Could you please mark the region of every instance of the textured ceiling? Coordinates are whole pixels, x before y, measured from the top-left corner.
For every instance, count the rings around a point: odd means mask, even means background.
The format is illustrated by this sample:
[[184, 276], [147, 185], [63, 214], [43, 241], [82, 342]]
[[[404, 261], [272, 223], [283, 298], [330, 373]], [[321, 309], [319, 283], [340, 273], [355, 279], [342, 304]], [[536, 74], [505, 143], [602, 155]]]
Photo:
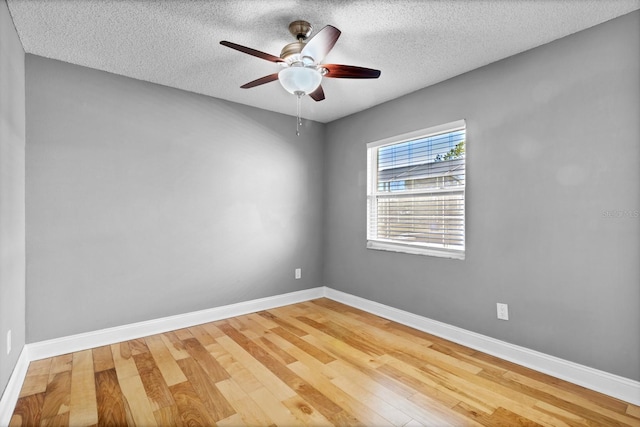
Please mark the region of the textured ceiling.
[[279, 65], [221, 46], [218, 41], [227, 40], [278, 56], [283, 45], [294, 41], [287, 28], [290, 21], [301, 19], [311, 22], [316, 32], [330, 23], [342, 31], [340, 39], [323, 62], [362, 66], [382, 70], [381, 78], [374, 80], [322, 79], [326, 100], [317, 103], [307, 97], [303, 101], [303, 117], [323, 122], [329, 122], [603, 22], [640, 8], [640, 0], [466, 0], [313, 1], [291, 0], [269, 1], [225, 0], [218, 1], [176, 0], [8, 0], [9, 8], [26, 52], [291, 115], [296, 111], [295, 96], [288, 94], [276, 81], [251, 89], [239, 89], [242, 84], [280, 70]]

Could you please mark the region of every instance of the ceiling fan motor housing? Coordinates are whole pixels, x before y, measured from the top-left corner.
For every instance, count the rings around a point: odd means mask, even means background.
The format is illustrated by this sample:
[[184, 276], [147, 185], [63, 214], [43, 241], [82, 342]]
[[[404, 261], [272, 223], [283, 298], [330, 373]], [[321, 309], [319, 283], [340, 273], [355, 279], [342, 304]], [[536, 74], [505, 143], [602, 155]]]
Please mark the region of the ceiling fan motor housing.
[[303, 58], [299, 55], [305, 46], [304, 41], [311, 35], [313, 28], [309, 22], [302, 20], [297, 20], [289, 23], [289, 31], [297, 40], [297, 42], [287, 44], [282, 50], [280, 56], [283, 59], [290, 65], [295, 64], [301, 64], [305, 66], [313, 65], [315, 59], [311, 58]]
[[292, 43], [288, 44], [283, 48], [281, 52], [280, 57], [289, 63], [301, 61], [299, 55], [305, 45], [302, 41]]

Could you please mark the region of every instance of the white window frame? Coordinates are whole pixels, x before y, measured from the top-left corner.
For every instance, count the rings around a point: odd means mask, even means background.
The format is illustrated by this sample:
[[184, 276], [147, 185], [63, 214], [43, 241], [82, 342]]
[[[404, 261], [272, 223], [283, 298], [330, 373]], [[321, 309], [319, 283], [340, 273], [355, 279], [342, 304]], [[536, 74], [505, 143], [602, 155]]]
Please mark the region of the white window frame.
[[[458, 249], [430, 247], [424, 244], [400, 243], [396, 241], [381, 240], [377, 238], [377, 224], [372, 224], [372, 215], [377, 206], [376, 199], [378, 195], [377, 188], [378, 148], [424, 138], [440, 134], [464, 129], [466, 133], [466, 120], [459, 120], [452, 122], [418, 130], [372, 142], [367, 143], [367, 249], [381, 250], [464, 260], [465, 256], [465, 249]], [[466, 157], [465, 159], [465, 186], [461, 190], [458, 186], [453, 190], [436, 190], [432, 189], [426, 190], [416, 190], [411, 192], [418, 194], [431, 194], [439, 192], [445, 193], [462, 192], [465, 201], [463, 225], [463, 232], [466, 238]], [[465, 142], [465, 151], [468, 146]], [[465, 134], [465, 141], [468, 139]]]

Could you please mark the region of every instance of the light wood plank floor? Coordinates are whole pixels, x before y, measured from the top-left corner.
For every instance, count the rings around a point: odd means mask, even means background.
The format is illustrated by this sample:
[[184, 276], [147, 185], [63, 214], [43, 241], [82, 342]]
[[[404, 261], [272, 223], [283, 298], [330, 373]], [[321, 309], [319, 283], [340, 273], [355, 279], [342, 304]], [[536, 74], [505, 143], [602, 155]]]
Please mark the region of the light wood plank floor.
[[10, 426], [90, 426], [95, 425], [128, 426], [213, 426], [293, 426], [350, 425], [373, 426], [456, 426], [477, 425], [510, 426], [514, 425], [587, 426], [640, 425], [640, 408], [606, 396], [418, 331], [327, 299], [320, 299], [38, 361], [31, 362]]

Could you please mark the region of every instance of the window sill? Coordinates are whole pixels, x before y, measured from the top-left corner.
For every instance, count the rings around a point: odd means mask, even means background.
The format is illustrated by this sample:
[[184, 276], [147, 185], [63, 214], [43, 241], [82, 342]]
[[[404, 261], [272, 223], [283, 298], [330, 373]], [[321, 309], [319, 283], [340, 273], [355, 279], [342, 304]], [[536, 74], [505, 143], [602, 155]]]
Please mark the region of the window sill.
[[465, 255], [464, 251], [447, 249], [439, 249], [415, 246], [413, 245], [406, 245], [395, 243], [369, 240], [367, 243], [367, 249], [379, 250], [404, 253], [418, 255], [430, 256], [453, 259], [463, 260], [465, 259]]

